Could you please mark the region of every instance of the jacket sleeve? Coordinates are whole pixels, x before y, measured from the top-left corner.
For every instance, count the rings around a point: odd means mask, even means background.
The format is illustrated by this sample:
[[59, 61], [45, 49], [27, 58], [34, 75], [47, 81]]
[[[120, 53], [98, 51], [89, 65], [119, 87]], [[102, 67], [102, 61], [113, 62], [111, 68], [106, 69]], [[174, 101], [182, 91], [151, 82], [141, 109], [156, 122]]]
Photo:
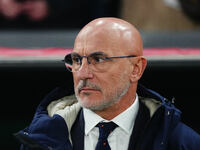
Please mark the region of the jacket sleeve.
[[[51, 94], [46, 97], [40, 104], [38, 107], [31, 123], [28, 127], [23, 130], [22, 130], [15, 134], [15, 137], [20, 141], [18, 142], [22, 143], [21, 150], [72, 150], [72, 147], [69, 138], [68, 128], [66, 123], [64, 119], [59, 115], [55, 114], [54, 116], [50, 117], [47, 112], [46, 108], [49, 103], [50, 102], [56, 98], [52, 92]], [[61, 93], [61, 95], [59, 97], [63, 95]]]
[[33, 120], [29, 127], [19, 132], [15, 135], [18, 140], [22, 143], [21, 150], [67, 150], [71, 150], [72, 148], [69, 139], [67, 126], [64, 120], [61, 116], [57, 115], [54, 115], [51, 119], [49, 116], [41, 115], [42, 116], [38, 116], [38, 118]]
[[196, 149], [200, 147], [200, 135], [192, 129], [186, 125], [180, 122], [176, 127], [173, 132], [171, 136], [170, 137], [169, 141], [169, 145], [168, 149], [173, 150], [198, 150]]

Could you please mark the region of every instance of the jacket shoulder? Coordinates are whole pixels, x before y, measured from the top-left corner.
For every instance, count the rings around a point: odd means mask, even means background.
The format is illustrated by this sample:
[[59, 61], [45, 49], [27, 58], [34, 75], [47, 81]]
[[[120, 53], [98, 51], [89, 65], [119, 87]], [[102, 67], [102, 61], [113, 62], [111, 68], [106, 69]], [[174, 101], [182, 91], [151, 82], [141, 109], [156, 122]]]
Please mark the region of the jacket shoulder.
[[174, 129], [170, 137], [169, 142], [169, 149], [172, 150], [183, 150], [181, 149], [188, 150], [196, 150], [198, 146], [199, 148], [200, 146], [200, 135], [191, 128], [184, 124], [185, 123], [179, 122], [175, 128]]

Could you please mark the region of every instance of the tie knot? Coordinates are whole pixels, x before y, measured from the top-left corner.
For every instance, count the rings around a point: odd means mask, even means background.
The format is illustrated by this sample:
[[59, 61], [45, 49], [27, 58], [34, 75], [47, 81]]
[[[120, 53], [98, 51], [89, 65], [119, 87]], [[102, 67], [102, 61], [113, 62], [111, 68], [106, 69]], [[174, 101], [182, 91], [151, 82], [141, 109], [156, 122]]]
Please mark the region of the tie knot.
[[109, 135], [117, 126], [114, 122], [101, 122], [103, 123], [99, 123], [96, 125], [99, 129], [99, 135], [100, 133], [99, 138], [103, 138], [107, 139], [107, 138]]

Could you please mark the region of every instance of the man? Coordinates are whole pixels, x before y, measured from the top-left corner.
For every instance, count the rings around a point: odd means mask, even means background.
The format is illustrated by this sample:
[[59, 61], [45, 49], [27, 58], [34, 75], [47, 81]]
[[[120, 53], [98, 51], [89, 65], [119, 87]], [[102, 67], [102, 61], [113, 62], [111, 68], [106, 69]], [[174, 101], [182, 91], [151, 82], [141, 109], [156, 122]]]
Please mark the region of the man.
[[30, 126], [15, 135], [22, 143], [21, 149], [25, 150], [40, 149], [67, 150], [75, 149], [76, 150], [98, 150], [102, 149], [123, 150], [129, 150], [133, 149], [142, 150], [159, 150], [163, 149], [178, 150], [185, 149], [196, 150], [200, 145], [200, 136], [190, 128], [180, 122], [180, 111], [173, 106], [170, 102], [155, 92], [138, 85], [138, 81], [141, 77], [146, 67], [147, 61], [143, 55], [143, 50], [142, 41], [139, 33], [135, 27], [123, 20], [115, 18], [99, 18], [86, 25], [80, 32], [76, 38], [73, 52], [65, 57], [65, 64], [68, 69], [72, 71], [74, 79], [74, 83], [75, 97], [69, 95], [73, 94], [70, 89], [57, 89], [50, 93], [41, 103], [38, 108]]

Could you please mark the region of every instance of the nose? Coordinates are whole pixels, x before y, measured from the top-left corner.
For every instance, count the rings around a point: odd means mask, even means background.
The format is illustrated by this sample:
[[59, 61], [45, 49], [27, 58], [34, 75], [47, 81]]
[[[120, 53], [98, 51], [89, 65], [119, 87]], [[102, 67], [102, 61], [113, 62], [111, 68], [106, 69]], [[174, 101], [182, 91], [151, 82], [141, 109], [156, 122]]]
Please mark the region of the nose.
[[93, 73], [92, 73], [88, 63], [87, 58], [83, 58], [82, 60], [82, 64], [80, 68], [76, 73], [77, 78], [81, 79], [79, 80], [89, 79], [93, 78]]

